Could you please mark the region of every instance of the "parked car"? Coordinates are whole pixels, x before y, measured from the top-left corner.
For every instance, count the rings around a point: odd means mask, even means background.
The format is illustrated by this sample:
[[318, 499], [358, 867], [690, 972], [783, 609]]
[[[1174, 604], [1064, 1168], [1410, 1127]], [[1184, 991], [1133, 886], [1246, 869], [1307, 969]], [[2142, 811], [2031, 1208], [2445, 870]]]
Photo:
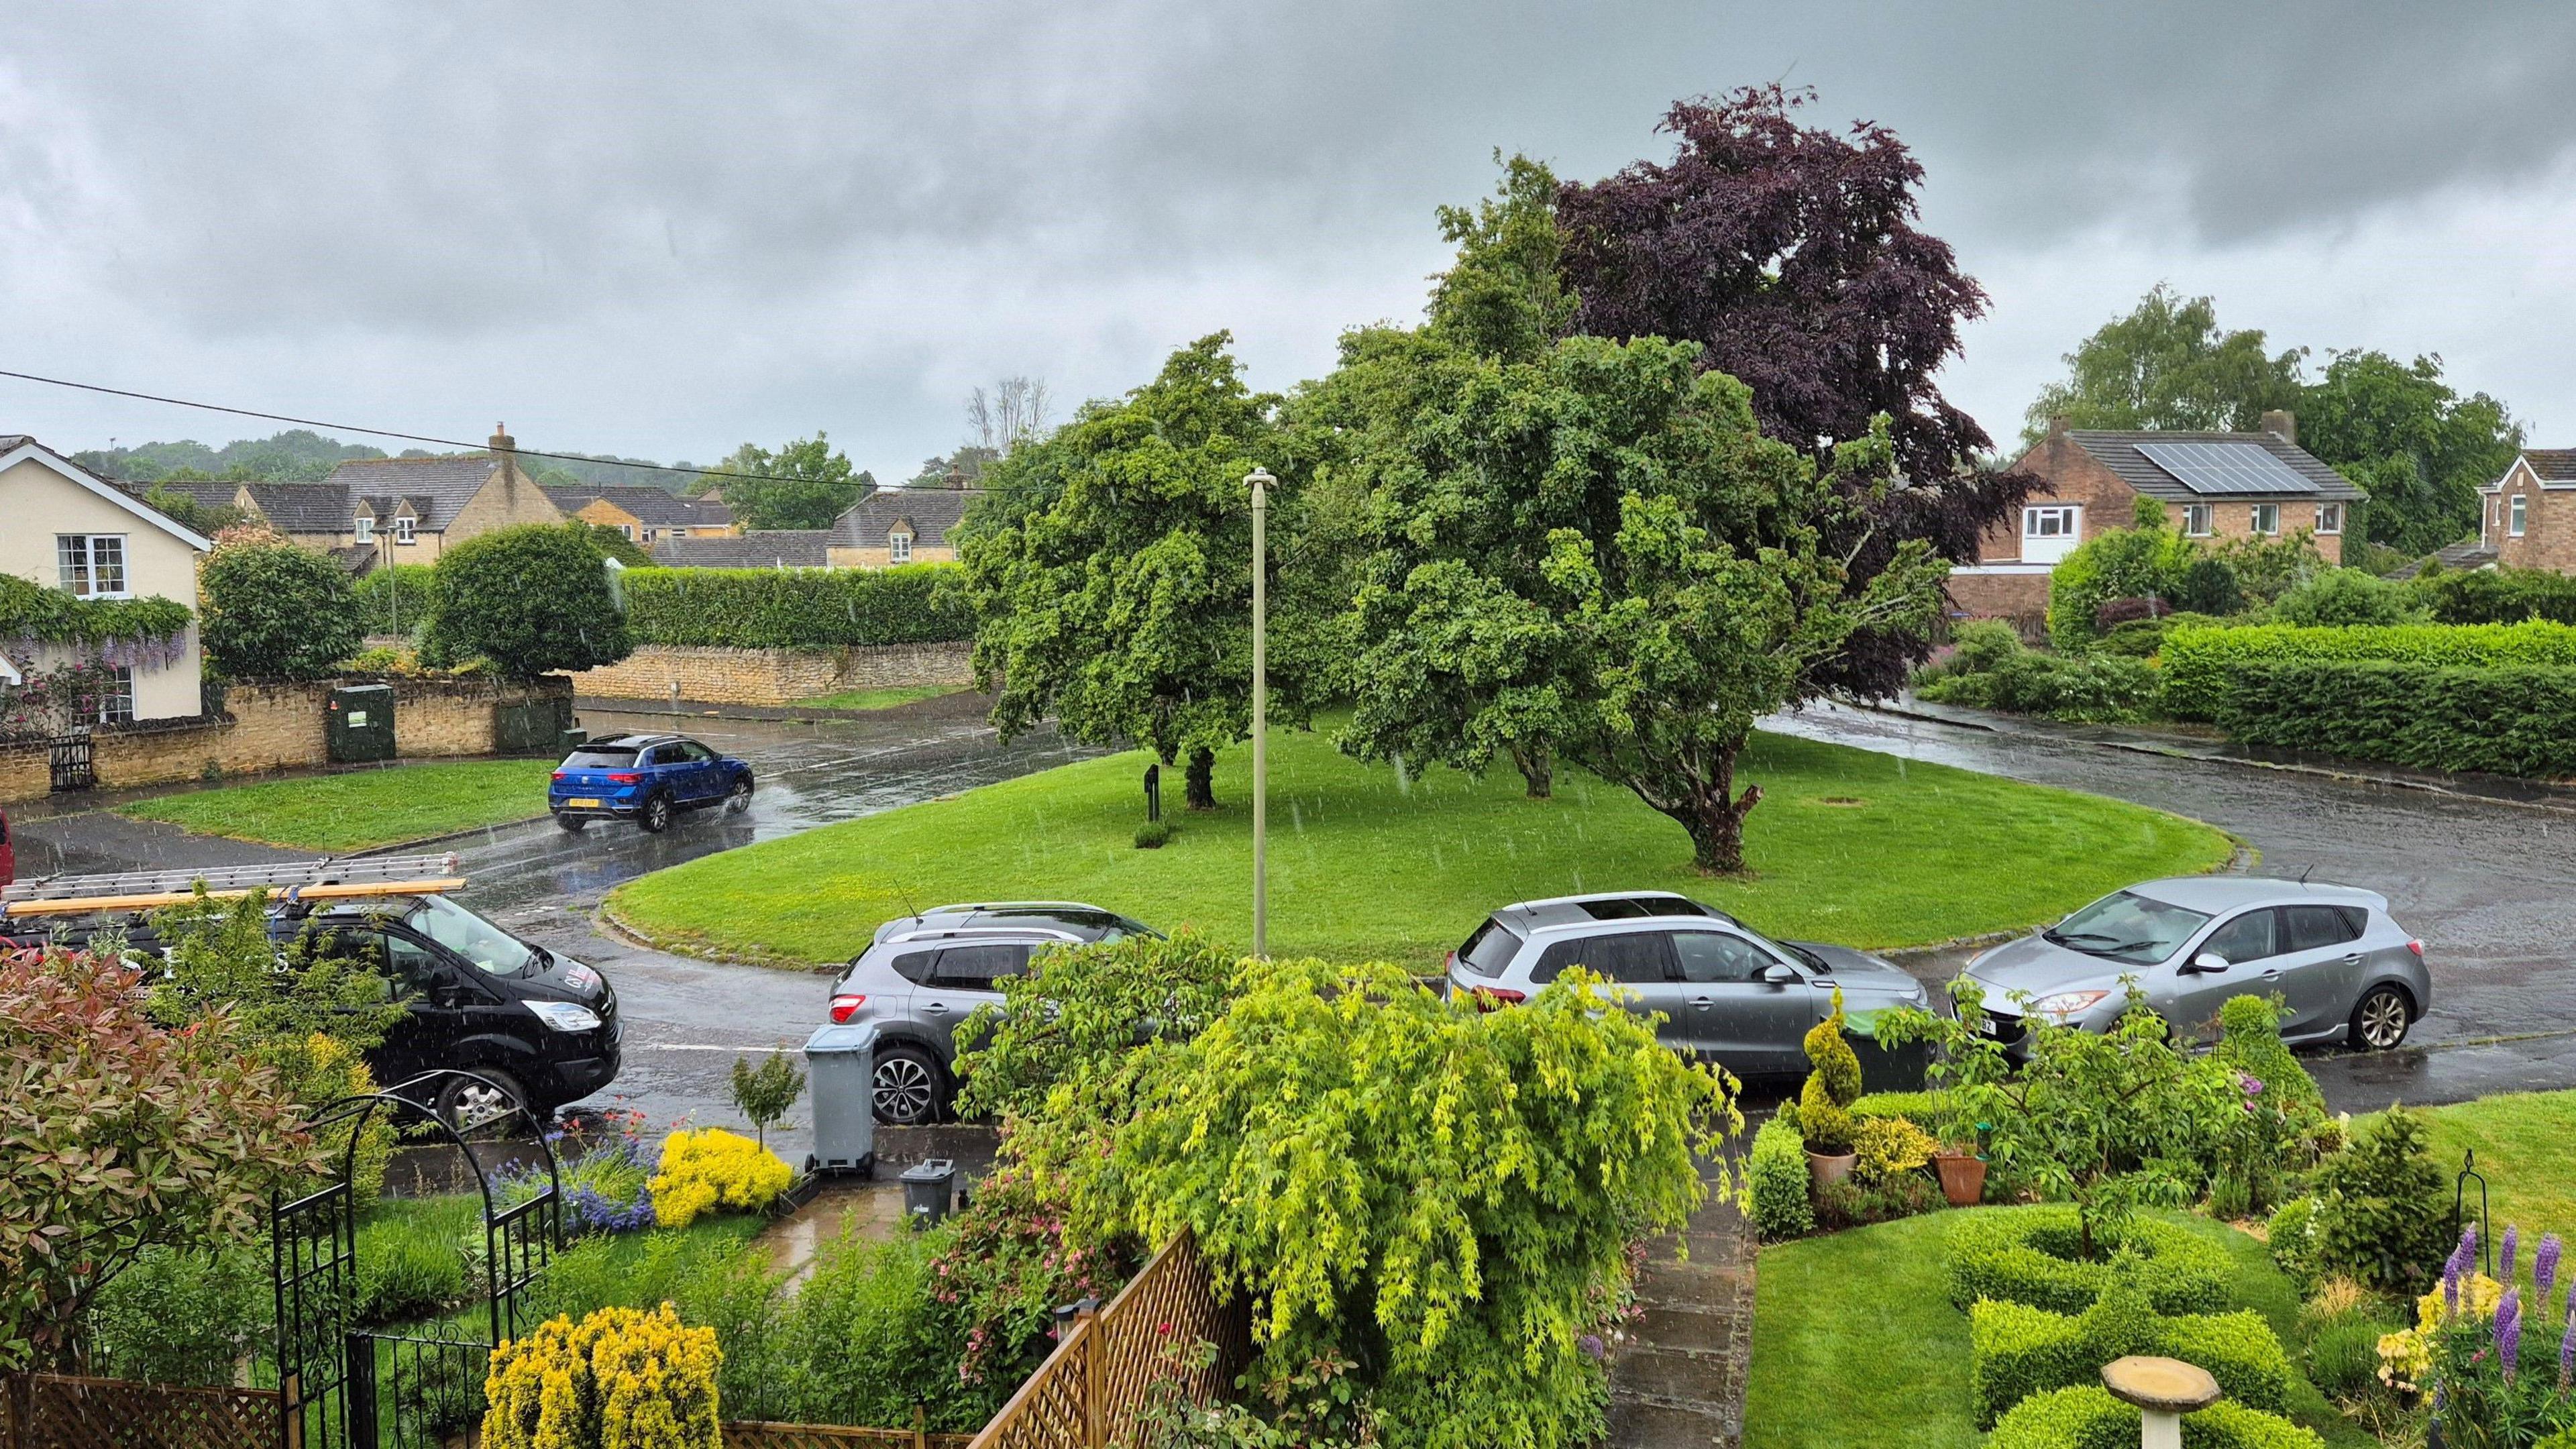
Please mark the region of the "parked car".
[[6, 887], [15, 881], [15, 848], [11, 838], [8, 818], [5, 810], [0, 810], [0, 887]]
[[947, 1116], [955, 1091], [956, 1028], [979, 1007], [1004, 1001], [997, 983], [1025, 971], [1033, 953], [1043, 948], [1161, 934], [1129, 917], [1080, 902], [1004, 902], [946, 906], [886, 923], [866, 950], [853, 959], [831, 992], [827, 1012], [834, 1023], [864, 1022], [878, 1028], [872, 1083], [876, 1120], [893, 1125], [918, 1125]]
[[[375, 1080], [388, 1088], [435, 1069], [463, 1069], [491, 1082], [489, 1089], [466, 1079], [446, 1078], [422, 1105], [456, 1121], [475, 1121], [517, 1100], [543, 1121], [558, 1108], [606, 1088], [620, 1071], [622, 1034], [615, 993], [599, 970], [521, 939], [442, 894], [351, 899], [309, 909], [283, 903], [269, 914], [271, 936], [282, 945], [311, 930], [316, 952], [359, 960], [386, 975], [408, 999], [409, 1013], [366, 1058]], [[75, 948], [110, 925], [123, 931], [128, 955], [149, 961], [163, 947], [147, 916], [102, 915], [72, 918], [51, 928], [47, 940]]]
[[551, 775], [547, 804], [562, 830], [578, 833], [593, 819], [630, 819], [646, 832], [663, 832], [680, 811], [720, 807], [732, 814], [748, 810], [754, 791], [753, 772], [746, 762], [719, 753], [695, 740], [675, 735], [634, 734], [588, 743], [574, 749]]
[[2374, 892], [2331, 884], [2221, 875], [2157, 880], [2135, 885], [2089, 904], [2048, 929], [1981, 953], [1962, 974], [1985, 988], [1985, 1034], [2020, 1048], [2030, 1013], [2089, 1030], [2107, 1030], [2126, 1005], [2124, 978], [2135, 977], [2149, 1007], [2180, 1032], [2205, 1036], [2225, 999], [2243, 994], [2284, 998], [2283, 1037], [2294, 1045], [2343, 1039], [2356, 1049], [2385, 1050], [2399, 1046], [2432, 1001], [2423, 943], [2390, 918], [2386, 898]]
[[1777, 1076], [1807, 1071], [1802, 1038], [1815, 1023], [1829, 1017], [1834, 990], [1843, 992], [1847, 1019], [1863, 1032], [1875, 1012], [1899, 1005], [1927, 1006], [1927, 989], [1899, 967], [1840, 945], [1773, 941], [1723, 911], [1678, 894], [1649, 891], [1572, 896], [1516, 903], [1495, 911], [1448, 957], [1447, 988], [1501, 1006], [1525, 1001], [1571, 966], [1583, 965], [1630, 991], [1632, 1012], [1661, 1014], [1657, 1036], [1677, 1051], [1719, 1063], [1738, 1076]]

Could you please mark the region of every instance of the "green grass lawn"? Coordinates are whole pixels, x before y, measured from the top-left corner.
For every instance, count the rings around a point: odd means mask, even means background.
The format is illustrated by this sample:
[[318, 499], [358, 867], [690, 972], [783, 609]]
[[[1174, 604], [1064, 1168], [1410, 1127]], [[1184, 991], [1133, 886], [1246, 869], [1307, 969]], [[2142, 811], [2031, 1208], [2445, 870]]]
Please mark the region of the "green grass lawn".
[[968, 687], [961, 685], [919, 685], [856, 690], [806, 699], [798, 702], [805, 706], [846, 710], [876, 710], [962, 692]]
[[[1743, 1449], [1840, 1449], [1860, 1445], [1905, 1445], [1909, 1449], [1972, 1449], [1981, 1441], [1970, 1410], [1968, 1320], [1950, 1304], [1942, 1240], [1956, 1214], [1939, 1212], [1865, 1228], [1777, 1245], [1763, 1250], [1757, 1267], [1756, 1314], [1744, 1422]], [[2237, 1304], [2262, 1312], [2288, 1344], [2297, 1308], [2296, 1292], [2253, 1238], [2210, 1220], [2171, 1216], [2226, 1246], [2238, 1262]], [[2330, 1446], [2368, 1449], [2377, 1442], [2334, 1412], [2315, 1388], [2299, 1377], [2291, 1387], [2292, 1418], [2320, 1432]]]
[[[2475, 1150], [2477, 1168], [2488, 1180], [2492, 1230], [2499, 1235], [2507, 1224], [2520, 1223], [2524, 1242], [2533, 1244], [2544, 1231], [2576, 1236], [2576, 1091], [2504, 1094], [2426, 1111], [2432, 1155], [2447, 1179], [2461, 1168], [2463, 1150]], [[2474, 1187], [2469, 1208], [2475, 1211]]]
[[[1624, 790], [1568, 768], [1553, 800], [1529, 801], [1509, 768], [1479, 778], [1440, 768], [1412, 775], [1347, 759], [1320, 733], [1276, 732], [1271, 752], [1270, 943], [1275, 952], [1431, 966], [1494, 906], [1520, 899], [1605, 889], [1670, 888], [1697, 894], [1776, 934], [1878, 948], [2034, 925], [2135, 879], [2214, 868], [2232, 849], [2216, 829], [2141, 807], [1828, 744], [1758, 735], [1738, 775], [1766, 791], [1746, 826], [1750, 877], [1713, 879], [1694, 872], [1686, 833]], [[1146, 755], [1137, 751], [1069, 765], [943, 799], [708, 857], [628, 883], [609, 897], [610, 910], [627, 926], [675, 948], [757, 960], [816, 962], [850, 957], [884, 920], [944, 901], [1024, 897], [1089, 899], [1168, 929], [1191, 924], [1234, 946], [1249, 945], [1249, 744], [1220, 755], [1214, 812], [1167, 811], [1178, 832], [1162, 850], [1134, 849]], [[1179, 772], [1166, 771], [1165, 801], [1178, 806]]]
[[118, 807], [122, 815], [171, 823], [191, 831], [320, 852], [345, 852], [544, 816], [550, 762], [531, 760], [490, 760], [412, 765], [218, 788], [145, 800]]

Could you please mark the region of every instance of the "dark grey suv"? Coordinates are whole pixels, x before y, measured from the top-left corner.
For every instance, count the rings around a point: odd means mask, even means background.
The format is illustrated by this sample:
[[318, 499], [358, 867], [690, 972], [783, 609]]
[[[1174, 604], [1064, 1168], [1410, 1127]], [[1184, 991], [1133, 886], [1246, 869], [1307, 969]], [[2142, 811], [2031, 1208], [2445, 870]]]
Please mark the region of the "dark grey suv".
[[1873, 1014], [1896, 1005], [1928, 1006], [1927, 989], [1904, 971], [1862, 951], [1820, 943], [1773, 941], [1724, 912], [1675, 893], [1649, 891], [1573, 896], [1518, 903], [1495, 911], [1448, 959], [1449, 988], [1501, 1004], [1525, 1001], [1570, 966], [1583, 965], [1634, 992], [1630, 1011], [1661, 1014], [1658, 1037], [1677, 1051], [1715, 1061], [1740, 1076], [1777, 1076], [1807, 1071], [1802, 1037], [1829, 1014], [1834, 990], [1841, 989], [1850, 1025], [1864, 1033]]

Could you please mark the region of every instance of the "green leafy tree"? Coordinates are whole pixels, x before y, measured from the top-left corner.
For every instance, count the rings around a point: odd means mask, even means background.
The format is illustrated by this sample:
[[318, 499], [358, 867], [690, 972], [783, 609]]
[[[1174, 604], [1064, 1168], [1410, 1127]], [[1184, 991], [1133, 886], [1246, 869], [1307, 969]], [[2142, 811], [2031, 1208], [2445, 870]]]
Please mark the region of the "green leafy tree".
[[2051, 640], [2059, 650], [2072, 652], [2086, 647], [2100, 635], [2096, 614], [2102, 605], [2118, 599], [2153, 598], [2171, 605], [2183, 588], [2184, 574], [2200, 551], [2170, 527], [2165, 507], [2153, 498], [2137, 498], [2130, 528], [2106, 530], [2081, 544], [2053, 568], [2050, 575], [2048, 621]]
[[363, 644], [364, 622], [346, 572], [331, 559], [267, 534], [224, 541], [205, 558], [198, 573], [202, 608], [201, 638], [209, 657], [226, 676], [247, 680], [325, 678]]
[[2104, 325], [2063, 358], [2071, 370], [2065, 380], [2044, 387], [2025, 415], [2024, 443], [2035, 446], [2044, 436], [2053, 416], [2064, 415], [2075, 428], [2114, 429], [2256, 430], [2266, 409], [2295, 409], [2301, 403], [2303, 348], [2271, 353], [2261, 329], [2228, 331], [2219, 327], [2211, 297], [2181, 298], [2161, 283], [2128, 314]]
[[[979, 617], [974, 656], [979, 686], [997, 691], [992, 720], [1007, 740], [1051, 717], [1066, 736], [1090, 743], [1134, 742], [1171, 764], [1187, 758], [1186, 795], [1191, 809], [1212, 808], [1214, 751], [1247, 737], [1250, 711], [1250, 513], [1243, 477], [1265, 458], [1276, 461], [1275, 396], [1251, 393], [1219, 332], [1173, 354], [1155, 380], [1115, 403], [1094, 403], [1054, 436], [1015, 451], [1018, 480], [978, 517], [959, 548]], [[1314, 617], [1294, 608], [1274, 610], [1270, 679], [1274, 718], [1301, 724], [1311, 712]], [[1299, 534], [1300, 498], [1294, 483], [1272, 491], [1273, 571]]]
[[550, 672], [595, 668], [627, 657], [634, 644], [609, 586], [605, 557], [591, 538], [588, 524], [528, 525], [494, 531], [454, 545], [441, 554], [433, 578], [431, 619], [424, 639], [423, 658], [434, 663], [483, 656], [508, 678], [532, 678]]
[[426, 564], [398, 564], [375, 568], [357, 580], [353, 589], [363, 630], [370, 634], [391, 634], [417, 638], [426, 626], [434, 581], [434, 566]]
[[2409, 365], [2376, 350], [2334, 352], [2322, 379], [2304, 390], [2298, 404], [2299, 442], [2319, 458], [2340, 468], [2370, 496], [2360, 513], [2368, 539], [2412, 556], [2428, 553], [2476, 531], [2480, 512], [2479, 488], [2501, 476], [2524, 441], [2523, 427], [2510, 418], [2504, 404], [2482, 392], [2462, 397], [2444, 381], [2439, 356], [2419, 356]]
[[146, 502], [193, 531], [211, 537], [221, 530], [245, 522], [245, 516], [241, 509], [231, 504], [210, 505], [198, 502], [193, 496], [156, 483], [145, 495]]
[[590, 524], [590, 538], [605, 556], [631, 568], [652, 566], [653, 561], [648, 551], [614, 527], [602, 524]]
[[737, 1107], [754, 1123], [760, 1145], [765, 1149], [766, 1127], [785, 1115], [803, 1093], [807, 1078], [784, 1051], [770, 1053], [758, 1068], [753, 1068], [745, 1058], [738, 1056], [731, 1067], [730, 1089]]
[[1743, 869], [1742, 825], [1761, 789], [1736, 787], [1736, 762], [1754, 721], [1797, 698], [1863, 629], [1886, 639], [1930, 630], [1946, 570], [1922, 539], [1905, 541], [1866, 583], [1855, 585], [1827, 538], [1869, 537], [1861, 522], [1895, 485], [1885, 430], [1838, 450], [1832, 472], [1756, 430], [1745, 387], [1723, 374], [1696, 372], [1694, 344], [1576, 337], [1527, 364], [1438, 355], [1408, 424], [1383, 430], [1356, 464], [1370, 479], [1366, 553], [1353, 611], [1357, 653], [1348, 673], [1356, 706], [1342, 743], [1361, 757], [1435, 758], [1473, 769], [1506, 750], [1519, 762], [1564, 757], [1625, 788], [1684, 827], [1703, 871]]
[[1579, 303], [1561, 274], [1563, 245], [1553, 209], [1561, 186], [1547, 167], [1520, 155], [1503, 162], [1504, 177], [1495, 194], [1474, 209], [1443, 205], [1437, 212], [1443, 237], [1458, 250], [1452, 268], [1435, 279], [1427, 328], [1434, 337], [1477, 355], [1518, 362], [1535, 359], [1572, 327]]
[[825, 528], [875, 486], [871, 476], [855, 471], [846, 456], [829, 446], [826, 435], [819, 430], [812, 438], [791, 441], [774, 452], [746, 442], [718, 466], [717, 473], [746, 475], [714, 477], [737, 520], [748, 530]]

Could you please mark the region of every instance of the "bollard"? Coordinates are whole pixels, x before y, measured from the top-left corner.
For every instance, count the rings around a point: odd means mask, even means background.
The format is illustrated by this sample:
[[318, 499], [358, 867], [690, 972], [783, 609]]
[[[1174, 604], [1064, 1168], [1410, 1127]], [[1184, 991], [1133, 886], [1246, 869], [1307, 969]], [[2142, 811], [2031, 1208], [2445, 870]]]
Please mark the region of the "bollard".
[[2183, 1361], [2163, 1357], [2129, 1356], [2117, 1360], [2100, 1370], [2105, 1387], [2117, 1398], [2142, 1410], [2142, 1449], [2181, 1449], [2181, 1416], [2215, 1404], [2222, 1394], [2209, 1372]]

